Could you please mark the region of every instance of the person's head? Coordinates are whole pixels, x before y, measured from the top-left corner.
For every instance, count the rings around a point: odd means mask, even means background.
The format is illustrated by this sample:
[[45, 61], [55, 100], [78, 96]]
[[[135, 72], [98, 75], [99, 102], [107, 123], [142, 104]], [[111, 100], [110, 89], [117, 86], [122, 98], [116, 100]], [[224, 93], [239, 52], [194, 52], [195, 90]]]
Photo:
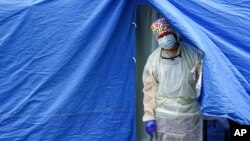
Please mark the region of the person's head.
[[177, 43], [177, 36], [175, 32], [174, 28], [169, 25], [165, 18], [161, 18], [157, 20], [151, 25], [151, 27], [152, 31], [159, 45], [159, 47], [161, 47], [165, 49], [170, 49], [174, 47]]

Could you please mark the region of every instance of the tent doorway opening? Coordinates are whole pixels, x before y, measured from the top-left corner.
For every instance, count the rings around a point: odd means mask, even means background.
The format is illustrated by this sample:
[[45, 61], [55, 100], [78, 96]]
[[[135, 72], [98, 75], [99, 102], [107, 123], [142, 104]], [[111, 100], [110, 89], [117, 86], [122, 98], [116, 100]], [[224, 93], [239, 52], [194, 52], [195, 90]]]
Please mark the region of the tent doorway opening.
[[[142, 6], [138, 6], [137, 10], [136, 21], [137, 26], [136, 31], [136, 88], [137, 100], [136, 104], [137, 108], [136, 118], [137, 128], [137, 140], [140, 141], [146, 141], [150, 140], [150, 138], [147, 134], [145, 130], [145, 123], [143, 123], [142, 118], [144, 113], [143, 108], [143, 95], [142, 88], [143, 90], [142, 76], [143, 70], [146, 63], [148, 57], [158, 46], [158, 45], [153, 35], [150, 27], [153, 22], [159, 18], [162, 18], [163, 16], [155, 10], [155, 9], [148, 5], [140, 5]], [[204, 133], [203, 140], [206, 141], [227, 141], [228, 139], [228, 133], [226, 129], [217, 121], [213, 120], [204, 120]]]

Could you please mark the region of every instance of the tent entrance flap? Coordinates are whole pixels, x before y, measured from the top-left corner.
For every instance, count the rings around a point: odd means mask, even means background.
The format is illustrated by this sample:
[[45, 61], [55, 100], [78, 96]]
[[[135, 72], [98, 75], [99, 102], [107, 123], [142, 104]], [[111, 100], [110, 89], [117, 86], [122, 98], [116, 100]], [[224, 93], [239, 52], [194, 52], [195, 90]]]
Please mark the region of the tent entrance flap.
[[250, 20], [248, 20], [250, 16], [250, 1], [244, 1], [242, 0], [236, 3], [231, 1], [213, 1], [179, 0], [160, 1], [156, 0], [147, 0], [147, 2], [163, 15], [187, 41], [194, 46], [199, 48], [205, 52], [203, 67], [203, 82], [201, 98], [202, 112], [206, 115], [216, 116], [228, 118], [241, 124], [250, 125], [250, 64], [250, 49], [249, 45], [250, 41], [250, 32], [248, 32], [250, 27]]

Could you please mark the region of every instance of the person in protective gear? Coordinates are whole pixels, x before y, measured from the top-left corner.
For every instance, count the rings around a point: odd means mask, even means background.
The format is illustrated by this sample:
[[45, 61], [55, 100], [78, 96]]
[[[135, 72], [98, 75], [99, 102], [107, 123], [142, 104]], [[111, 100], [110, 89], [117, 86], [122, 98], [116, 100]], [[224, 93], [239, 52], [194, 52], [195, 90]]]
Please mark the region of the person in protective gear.
[[159, 46], [149, 57], [143, 71], [143, 82], [144, 86], [143, 90], [144, 96], [143, 102], [144, 106], [144, 114], [143, 119], [147, 133], [157, 141], [201, 141], [202, 139], [203, 122], [200, 110], [200, 106], [196, 99], [197, 99], [197, 92], [196, 87], [200, 76], [201, 64], [201, 56], [195, 48], [188, 44], [183, 42], [179, 42], [177, 34], [164, 18], [160, 18], [152, 24], [151, 28], [158, 42]]

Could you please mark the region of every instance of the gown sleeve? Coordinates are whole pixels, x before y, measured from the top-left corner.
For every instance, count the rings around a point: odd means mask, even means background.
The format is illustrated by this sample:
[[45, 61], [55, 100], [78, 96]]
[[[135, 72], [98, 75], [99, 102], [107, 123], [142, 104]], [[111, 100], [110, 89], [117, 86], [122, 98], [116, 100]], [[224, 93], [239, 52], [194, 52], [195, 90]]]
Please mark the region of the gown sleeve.
[[143, 91], [144, 95], [143, 99], [144, 111], [143, 121], [145, 121], [154, 120], [155, 118], [154, 110], [155, 106], [155, 94], [157, 90], [157, 82], [154, 75], [152, 62], [154, 57], [154, 55], [150, 55], [144, 68], [143, 75], [142, 80], [143, 78], [143, 86], [144, 84]]

